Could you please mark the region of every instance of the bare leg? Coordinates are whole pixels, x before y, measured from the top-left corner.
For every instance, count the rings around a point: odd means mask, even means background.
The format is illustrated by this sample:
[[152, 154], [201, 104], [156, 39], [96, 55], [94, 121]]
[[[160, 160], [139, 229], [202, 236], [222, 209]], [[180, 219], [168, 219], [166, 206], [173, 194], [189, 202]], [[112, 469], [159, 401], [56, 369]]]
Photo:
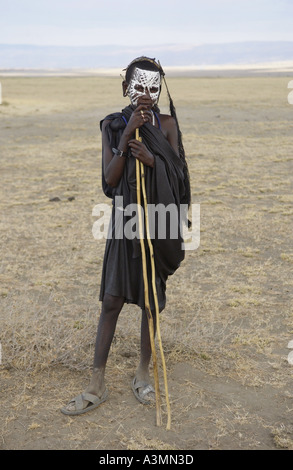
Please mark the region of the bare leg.
[[99, 321], [95, 346], [95, 351], [93, 365], [93, 371], [91, 381], [86, 391], [100, 397], [105, 391], [104, 375], [109, 352], [115, 331], [118, 318], [124, 303], [124, 298], [112, 296], [108, 294], [105, 294], [102, 306], [101, 316]]
[[[141, 343], [140, 358], [140, 362], [136, 372], [136, 378], [137, 382], [140, 381], [150, 384], [149, 366], [152, 353], [151, 348], [150, 336], [149, 331], [148, 321], [146, 313], [143, 309], [142, 311], [141, 332]], [[155, 395], [152, 391], [144, 398], [149, 399], [154, 399]], [[154, 330], [156, 333], [156, 319], [153, 314]], [[138, 393], [140, 390], [138, 388]]]
[[[102, 309], [99, 321], [95, 346], [95, 350], [92, 375], [90, 383], [84, 392], [90, 393], [100, 398], [102, 397], [106, 389], [104, 380], [105, 370], [109, 352], [115, 331], [118, 318], [124, 303], [124, 298], [112, 296], [106, 293], [102, 305]], [[71, 402], [66, 406], [66, 411], [70, 412], [75, 411], [75, 403]], [[83, 399], [83, 410], [88, 406], [89, 402]]]

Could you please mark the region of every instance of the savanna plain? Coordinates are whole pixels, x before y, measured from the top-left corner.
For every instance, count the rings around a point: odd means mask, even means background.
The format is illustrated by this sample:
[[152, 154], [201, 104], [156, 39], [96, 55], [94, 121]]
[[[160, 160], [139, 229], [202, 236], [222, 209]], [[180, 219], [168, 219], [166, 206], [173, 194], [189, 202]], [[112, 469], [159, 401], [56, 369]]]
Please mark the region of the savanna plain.
[[[1, 77], [2, 101], [0, 108], [1, 195], [0, 202], [1, 261], [0, 266], [1, 366], [0, 448], [4, 450], [218, 450], [293, 450], [293, 367], [288, 361], [288, 344], [293, 338], [292, 286], [293, 146], [293, 107], [287, 101], [289, 76], [256, 76], [229, 77], [166, 77], [177, 110], [190, 172], [193, 204], [200, 204], [200, 244], [197, 249], [188, 251], [180, 269], [168, 279], [167, 306], [160, 316], [161, 332], [166, 363], [172, 420], [170, 430], [166, 430], [166, 412], [162, 366], [159, 360], [163, 421], [162, 427], [156, 426], [155, 407], [145, 407], [135, 399], [130, 386], [139, 358], [140, 310], [128, 304], [121, 312], [106, 371], [109, 399], [93, 412], [75, 417], [64, 416], [59, 409], [85, 388], [90, 377], [97, 324], [101, 307], [98, 299], [105, 240], [93, 238], [92, 228], [96, 218], [91, 213], [98, 203], [111, 203], [101, 190], [101, 139], [99, 123], [108, 113], [121, 110], [128, 102], [122, 96], [121, 77]], [[168, 101], [164, 87], [160, 102], [161, 112], [168, 112]]]

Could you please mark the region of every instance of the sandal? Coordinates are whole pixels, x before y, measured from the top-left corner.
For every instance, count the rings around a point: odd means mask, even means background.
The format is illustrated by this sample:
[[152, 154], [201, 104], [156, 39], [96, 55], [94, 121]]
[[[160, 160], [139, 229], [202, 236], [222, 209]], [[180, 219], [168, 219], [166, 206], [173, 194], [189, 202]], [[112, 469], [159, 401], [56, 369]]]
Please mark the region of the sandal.
[[[138, 401], [144, 404], [153, 404], [154, 400], [147, 399], [145, 398], [150, 392], [155, 393], [154, 387], [146, 382], [142, 381], [137, 381], [135, 376], [132, 382], [131, 386], [134, 394]], [[141, 390], [139, 392], [139, 389], [143, 389]]]
[[[85, 392], [72, 399], [67, 405], [67, 406], [61, 409], [61, 412], [66, 415], [79, 415], [87, 412], [92, 410], [96, 408], [108, 398], [108, 394], [107, 388], [100, 398], [90, 393]], [[74, 404], [75, 406], [75, 410], [68, 410], [68, 406]], [[90, 402], [84, 407], [84, 401]]]

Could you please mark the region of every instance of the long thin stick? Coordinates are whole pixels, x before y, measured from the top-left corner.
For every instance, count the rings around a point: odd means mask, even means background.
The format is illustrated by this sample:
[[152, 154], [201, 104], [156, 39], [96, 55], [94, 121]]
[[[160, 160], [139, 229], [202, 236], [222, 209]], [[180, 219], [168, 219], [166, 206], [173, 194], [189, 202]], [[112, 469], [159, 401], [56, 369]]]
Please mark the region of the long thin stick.
[[[146, 259], [146, 255], [144, 243], [144, 236], [142, 226], [142, 222], [141, 189], [140, 161], [136, 158], [136, 171], [137, 193], [138, 218], [139, 220], [139, 231], [140, 241], [142, 256], [143, 276], [144, 282], [145, 304], [145, 309], [148, 321], [150, 341], [153, 361], [154, 371], [155, 390], [156, 402], [156, 408], [157, 426], [161, 426], [162, 422], [159, 383], [157, 360], [156, 356], [154, 327], [152, 314], [149, 301], [148, 280]], [[140, 140], [137, 128], [136, 130], [136, 139]]]
[[155, 278], [155, 267], [153, 246], [151, 240], [149, 228], [147, 199], [145, 186], [144, 165], [140, 161], [141, 168], [142, 184], [142, 189], [144, 201], [145, 216], [146, 222], [146, 230], [147, 238], [150, 254], [151, 263], [152, 279], [152, 286], [155, 305], [156, 316], [157, 332], [159, 345], [161, 356], [163, 370], [165, 391], [166, 397], [167, 414], [168, 416], [166, 429], [170, 431], [171, 425], [171, 412], [169, 399], [168, 388], [167, 376], [165, 360], [162, 344], [160, 328], [159, 311], [157, 291], [156, 287]]
[[[171, 425], [171, 412], [169, 399], [166, 367], [164, 353], [162, 345], [161, 334], [160, 329], [159, 312], [158, 299], [155, 278], [155, 267], [153, 247], [152, 245], [149, 228], [147, 198], [146, 194], [145, 179], [144, 166], [142, 162], [140, 162], [140, 170], [141, 174], [142, 188], [144, 203], [145, 214], [146, 230], [147, 239], [150, 253], [151, 264], [152, 282], [152, 287], [155, 306], [156, 318], [157, 329], [159, 345], [160, 350], [163, 369], [165, 392], [166, 396], [167, 414], [168, 416], [166, 429], [170, 431]], [[136, 139], [141, 141], [138, 129], [136, 129]], [[139, 173], [137, 169], [137, 179]], [[135, 163], [138, 164], [138, 159]]]

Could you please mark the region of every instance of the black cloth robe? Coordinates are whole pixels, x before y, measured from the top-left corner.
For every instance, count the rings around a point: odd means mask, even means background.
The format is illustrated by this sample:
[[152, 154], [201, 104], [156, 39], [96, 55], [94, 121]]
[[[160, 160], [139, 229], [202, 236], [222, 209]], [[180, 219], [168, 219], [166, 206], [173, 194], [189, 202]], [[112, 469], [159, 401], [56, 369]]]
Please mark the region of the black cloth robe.
[[[148, 204], [165, 204], [163, 205], [175, 204], [178, 211], [178, 237], [174, 239], [170, 234], [169, 225], [167, 222], [166, 239], [160, 239], [155, 230], [155, 235], [152, 241], [154, 253], [156, 273], [156, 285], [160, 312], [164, 309], [166, 302], [166, 283], [168, 276], [174, 273], [184, 258], [184, 252], [180, 227], [180, 204], [184, 199], [186, 192], [184, 176], [184, 163], [171, 146], [161, 130], [149, 123], [145, 123], [140, 129], [140, 135], [142, 141], [153, 155], [155, 160], [153, 168], [145, 166], [145, 181]], [[117, 223], [117, 212], [115, 221], [115, 210], [125, 209], [128, 204], [137, 204], [136, 183], [136, 160], [129, 151], [126, 160], [123, 174], [117, 186], [113, 188], [106, 184], [104, 173], [104, 163], [102, 163], [102, 184], [105, 195], [113, 199], [113, 206], [112, 217], [110, 226], [111, 236], [107, 238], [104, 257], [100, 293], [100, 300], [103, 300], [105, 293], [124, 297], [126, 303], [133, 303], [144, 309], [145, 305], [141, 251], [139, 238], [131, 240], [124, 236], [120, 239], [115, 239], [115, 223]], [[111, 147], [117, 148], [122, 133], [133, 111], [132, 107], [128, 106], [119, 113], [109, 114], [104, 120], [110, 121], [105, 128]], [[154, 310], [154, 302], [151, 285], [151, 267], [147, 241], [145, 238], [149, 284], [150, 306]], [[116, 196], [123, 196], [123, 208], [118, 209], [115, 205]], [[123, 211], [120, 211], [120, 223], [124, 224], [132, 217], [123, 216]], [[102, 130], [103, 120], [99, 126]]]

